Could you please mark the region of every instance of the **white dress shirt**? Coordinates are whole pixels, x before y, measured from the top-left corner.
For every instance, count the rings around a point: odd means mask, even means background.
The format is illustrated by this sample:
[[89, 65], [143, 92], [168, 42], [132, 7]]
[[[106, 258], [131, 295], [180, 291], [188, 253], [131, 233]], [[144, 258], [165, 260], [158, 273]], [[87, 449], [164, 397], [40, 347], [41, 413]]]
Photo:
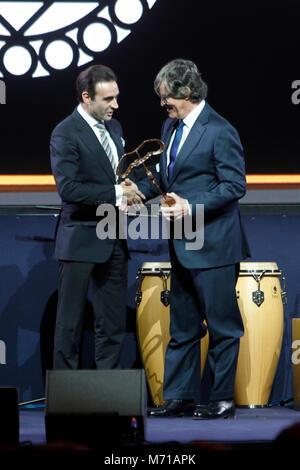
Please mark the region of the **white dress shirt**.
[[[89, 125], [92, 129], [96, 136], [101, 145], [101, 141], [99, 129], [97, 127], [98, 121], [87, 113], [79, 103], [77, 110], [82, 117]], [[107, 135], [112, 152], [115, 160], [116, 166], [118, 165], [119, 161], [117, 150], [116, 146], [110, 135], [108, 131], [107, 130]], [[115, 186], [116, 196], [116, 205], [118, 206], [121, 204], [123, 195], [123, 190], [121, 186], [116, 184]], [[123, 139], [122, 142], [124, 143]]]
[[[205, 100], [202, 100], [183, 120], [184, 125], [183, 130], [182, 136], [178, 149], [177, 154], [179, 153], [192, 127], [202, 111], [205, 105]], [[168, 168], [170, 160], [170, 150], [172, 146], [172, 143], [174, 139], [176, 130], [175, 129], [171, 137], [167, 151], [167, 168]]]
[[[180, 141], [176, 155], [179, 155], [178, 154], [184, 143], [190, 131], [203, 109], [205, 105], [205, 100], [203, 100], [183, 119], [184, 125], [183, 130], [182, 137]], [[167, 174], [168, 172], [168, 168], [170, 161], [170, 150], [172, 146], [172, 143], [174, 139], [176, 131], [176, 129], [175, 128], [171, 137], [167, 151]], [[191, 215], [192, 211], [191, 207], [188, 201], [189, 200], [186, 200], [188, 205], [189, 214]], [[176, 160], [175, 163], [176, 165]]]

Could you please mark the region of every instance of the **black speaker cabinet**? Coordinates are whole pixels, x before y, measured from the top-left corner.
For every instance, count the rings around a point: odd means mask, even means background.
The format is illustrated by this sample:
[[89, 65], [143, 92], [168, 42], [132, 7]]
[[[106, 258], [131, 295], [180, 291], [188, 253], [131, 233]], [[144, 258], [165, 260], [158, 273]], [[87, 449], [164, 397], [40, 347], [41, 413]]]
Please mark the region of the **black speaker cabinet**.
[[0, 387], [0, 404], [1, 402], [0, 411], [0, 447], [2, 448], [8, 446], [14, 446], [19, 444], [19, 412], [18, 408], [19, 404], [18, 393], [18, 389], [10, 387]]
[[103, 443], [132, 442], [138, 438], [143, 439], [145, 435], [147, 398], [145, 375], [144, 370], [136, 370], [59, 370], [47, 371], [46, 380], [46, 402], [45, 421], [47, 442], [60, 441], [77, 442], [94, 445], [99, 445]]

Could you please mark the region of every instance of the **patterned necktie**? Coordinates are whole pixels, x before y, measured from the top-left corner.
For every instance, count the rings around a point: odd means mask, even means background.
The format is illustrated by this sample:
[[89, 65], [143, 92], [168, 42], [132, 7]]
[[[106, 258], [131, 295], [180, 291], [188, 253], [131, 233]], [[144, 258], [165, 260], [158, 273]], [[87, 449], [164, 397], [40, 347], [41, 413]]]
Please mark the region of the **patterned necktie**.
[[110, 144], [108, 138], [108, 132], [105, 127], [103, 123], [98, 123], [96, 127], [99, 129], [101, 143], [104, 149], [104, 150], [108, 157], [114, 172], [115, 174], [116, 172], [116, 163]]
[[170, 151], [170, 161], [168, 169], [168, 174], [169, 180], [171, 180], [174, 166], [179, 146], [182, 136], [183, 131], [184, 123], [181, 119], [177, 126], [176, 132], [174, 137]]

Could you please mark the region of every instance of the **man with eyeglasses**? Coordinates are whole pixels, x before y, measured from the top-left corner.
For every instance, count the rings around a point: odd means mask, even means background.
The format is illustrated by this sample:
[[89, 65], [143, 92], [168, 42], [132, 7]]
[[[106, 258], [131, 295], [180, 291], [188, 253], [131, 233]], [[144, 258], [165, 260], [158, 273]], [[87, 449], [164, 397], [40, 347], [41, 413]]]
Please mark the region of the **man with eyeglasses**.
[[[162, 127], [162, 139], [165, 144], [165, 150], [161, 158], [159, 180], [162, 189], [176, 202], [172, 205], [162, 204], [163, 215], [171, 222], [182, 219], [190, 213], [194, 221], [197, 203], [204, 205], [204, 244], [202, 249], [186, 250], [186, 238], [169, 240], [171, 266], [170, 339], [166, 352], [163, 390], [165, 403], [150, 410], [149, 415], [157, 417], [191, 415], [196, 419], [209, 419], [235, 417], [234, 386], [240, 338], [243, 334], [243, 325], [236, 298], [235, 287], [239, 272], [239, 262], [250, 255], [248, 246], [241, 222], [238, 200], [243, 197], [246, 191], [245, 169], [243, 151], [237, 131], [206, 102], [207, 88], [196, 65], [189, 60], [177, 59], [164, 66], [157, 75], [154, 86], [162, 105], [169, 115]], [[200, 406], [200, 338], [206, 334], [205, 319], [210, 339], [207, 359], [212, 377], [209, 404]], [[138, 186], [147, 198], [156, 196], [155, 189], [146, 180]]]

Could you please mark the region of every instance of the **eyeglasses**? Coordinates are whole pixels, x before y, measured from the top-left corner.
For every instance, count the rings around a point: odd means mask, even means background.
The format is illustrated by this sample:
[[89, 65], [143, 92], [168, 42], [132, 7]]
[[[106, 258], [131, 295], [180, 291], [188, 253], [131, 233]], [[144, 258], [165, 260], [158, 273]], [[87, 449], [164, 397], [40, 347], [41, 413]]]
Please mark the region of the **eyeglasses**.
[[158, 94], [158, 95], [160, 99], [160, 101], [162, 101], [165, 105], [167, 102], [167, 100], [170, 96], [171, 98], [171, 93], [170, 93], [166, 95], [164, 95]]

